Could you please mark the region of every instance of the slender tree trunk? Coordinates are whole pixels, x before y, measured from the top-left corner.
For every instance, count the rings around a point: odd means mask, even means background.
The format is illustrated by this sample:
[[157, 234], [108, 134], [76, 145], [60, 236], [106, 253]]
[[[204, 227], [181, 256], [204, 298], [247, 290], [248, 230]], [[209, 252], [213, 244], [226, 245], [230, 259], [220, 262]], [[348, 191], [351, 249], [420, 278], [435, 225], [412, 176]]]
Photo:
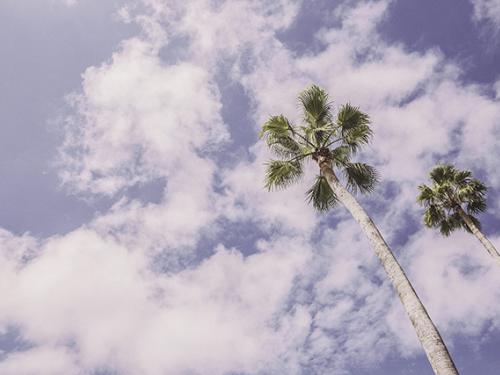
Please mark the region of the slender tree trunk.
[[461, 217], [471, 231], [478, 239], [482, 244], [490, 255], [495, 260], [498, 265], [500, 265], [500, 255], [494, 246], [487, 238], [479, 229], [474, 223], [460, 206], [458, 206], [458, 212]]
[[333, 171], [330, 162], [321, 158], [318, 162], [321, 172], [325, 177], [338, 199], [350, 212], [354, 218], [359, 224], [371, 243], [378, 257], [398, 294], [401, 301], [414, 327], [430, 363], [436, 375], [458, 375], [458, 372], [443, 340], [404, 272], [372, 220], [362, 207], [350, 193], [339, 181]]

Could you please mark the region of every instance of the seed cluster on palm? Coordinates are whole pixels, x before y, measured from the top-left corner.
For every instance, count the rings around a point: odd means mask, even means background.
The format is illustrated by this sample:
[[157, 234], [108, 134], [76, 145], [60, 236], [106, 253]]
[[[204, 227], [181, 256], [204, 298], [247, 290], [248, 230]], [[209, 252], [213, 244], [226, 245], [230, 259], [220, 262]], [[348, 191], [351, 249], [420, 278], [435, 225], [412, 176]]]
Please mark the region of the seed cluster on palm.
[[[359, 192], [366, 193], [371, 192], [378, 180], [378, 175], [374, 168], [365, 163], [353, 162], [352, 158], [362, 146], [370, 141], [372, 134], [368, 115], [349, 104], [342, 105], [335, 117], [332, 113], [332, 109], [326, 92], [317, 86], [313, 85], [298, 96], [302, 109], [302, 124], [295, 126], [283, 115], [271, 117], [263, 126], [261, 135], [277, 158], [268, 162], [266, 172], [266, 187], [270, 190], [284, 188], [298, 181], [303, 174], [307, 159], [316, 162], [308, 164], [319, 169], [319, 173], [312, 186], [307, 192], [308, 199], [317, 210], [326, 211], [339, 202], [344, 206], [358, 223], [368, 239], [388, 276], [406, 311], [434, 371], [438, 375], [458, 375], [457, 370], [442, 338], [403, 270], [373, 221], [351, 193]], [[341, 174], [343, 181], [338, 178], [336, 172]]]
[[444, 236], [449, 236], [454, 230], [463, 229], [475, 235], [500, 266], [500, 255], [494, 246], [481, 231], [481, 225], [476, 215], [486, 210], [486, 197], [487, 187], [479, 180], [472, 177], [472, 172], [465, 170], [459, 170], [449, 164], [436, 166], [430, 173], [431, 186], [423, 184], [419, 186], [419, 193], [416, 200], [425, 208], [423, 218], [424, 224], [431, 228], [438, 228]]

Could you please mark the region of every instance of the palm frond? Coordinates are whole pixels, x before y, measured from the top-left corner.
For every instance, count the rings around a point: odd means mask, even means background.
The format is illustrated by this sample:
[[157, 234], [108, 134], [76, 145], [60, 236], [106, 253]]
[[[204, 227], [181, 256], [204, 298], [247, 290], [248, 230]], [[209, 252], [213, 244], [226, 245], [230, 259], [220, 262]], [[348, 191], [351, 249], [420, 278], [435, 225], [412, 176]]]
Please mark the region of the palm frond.
[[418, 202], [423, 205], [428, 205], [432, 203], [435, 197], [434, 194], [433, 190], [428, 186], [424, 184], [418, 185], [419, 193], [417, 197], [417, 202]]
[[304, 118], [305, 122], [310, 126], [314, 128], [318, 128], [331, 123], [331, 106], [328, 98], [328, 94], [322, 89], [314, 84], [310, 87], [299, 94], [299, 100], [303, 108]]
[[430, 173], [430, 177], [433, 182], [437, 184], [441, 184], [448, 181], [449, 182], [454, 181], [457, 170], [451, 165], [449, 164], [442, 164], [444, 165], [439, 165], [433, 168], [433, 169]]
[[347, 163], [344, 168], [343, 171], [347, 181], [347, 187], [354, 192], [360, 191], [362, 193], [368, 193], [373, 191], [378, 181], [378, 176], [377, 171], [373, 167], [368, 165], [364, 163]]
[[276, 155], [281, 158], [287, 159], [291, 159], [298, 156], [302, 153], [303, 149], [299, 143], [289, 136], [285, 135], [274, 135], [268, 137], [267, 142], [270, 150]]
[[341, 129], [343, 131], [347, 131], [354, 128], [371, 124], [370, 123], [370, 120], [368, 115], [364, 113], [357, 107], [352, 106], [350, 103], [345, 103], [347, 104], [342, 105], [337, 115], [337, 124]]
[[466, 184], [470, 181], [471, 177], [471, 172], [467, 170], [459, 171], [457, 170], [455, 174], [454, 175], [454, 182], [459, 186], [465, 185]]
[[482, 199], [480, 200], [475, 200], [469, 201], [466, 205], [466, 212], [469, 214], [478, 214], [485, 211], [487, 207], [486, 202]]
[[307, 192], [307, 201], [312, 204], [315, 209], [321, 212], [327, 211], [328, 210], [338, 203], [337, 197], [331, 188], [324, 176], [318, 175], [315, 180], [313, 185]]
[[442, 209], [438, 206], [434, 204], [430, 204], [426, 209], [424, 213], [423, 220], [424, 224], [428, 227], [435, 227], [440, 225], [441, 221], [445, 220], [446, 218], [446, 214], [443, 209]]
[[440, 230], [441, 234], [445, 236], [449, 236], [453, 231], [459, 229], [463, 227], [463, 221], [457, 214], [453, 214], [441, 220], [440, 225]]
[[368, 115], [359, 110], [359, 108], [353, 106], [348, 103], [342, 106], [339, 111], [337, 117], [337, 126], [339, 127], [343, 143], [349, 147], [354, 154], [362, 145], [369, 143], [373, 133], [369, 125], [371, 123]]
[[266, 137], [267, 139], [272, 138], [270, 139], [280, 136], [290, 136], [292, 132], [293, 128], [291, 124], [287, 118], [282, 115], [274, 116], [270, 117], [268, 121], [263, 125], [260, 134], [260, 138]]
[[303, 172], [302, 165], [300, 161], [278, 160], [272, 160], [267, 163], [265, 181], [265, 185], [268, 190], [277, 189], [283, 189], [287, 187], [297, 181], [301, 176]]
[[350, 157], [351, 151], [350, 153], [350, 148], [344, 145], [345, 146], [339, 146], [331, 150], [331, 157], [332, 161], [336, 167], [341, 168], [343, 168], [347, 163], [348, 165]]

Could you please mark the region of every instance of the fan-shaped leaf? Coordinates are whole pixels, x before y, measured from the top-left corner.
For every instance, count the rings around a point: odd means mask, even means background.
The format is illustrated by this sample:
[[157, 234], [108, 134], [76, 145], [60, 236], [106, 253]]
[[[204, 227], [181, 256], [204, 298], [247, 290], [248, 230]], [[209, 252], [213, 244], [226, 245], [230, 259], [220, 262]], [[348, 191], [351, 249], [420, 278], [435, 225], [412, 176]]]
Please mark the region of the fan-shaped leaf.
[[324, 176], [318, 175], [313, 185], [307, 192], [307, 198], [308, 202], [312, 204], [314, 208], [321, 212], [326, 211], [333, 207], [338, 201], [337, 197], [331, 188]]
[[300, 161], [291, 161], [273, 160], [267, 163], [266, 176], [266, 183], [265, 185], [268, 190], [276, 189], [285, 188], [297, 181], [301, 176], [303, 172], [302, 167]]
[[280, 157], [287, 159], [291, 159], [300, 155], [302, 151], [300, 144], [292, 138], [286, 135], [274, 135], [268, 137], [267, 141], [270, 149], [274, 154]]
[[449, 236], [453, 231], [462, 227], [463, 227], [463, 220], [457, 214], [453, 214], [442, 220], [441, 219], [440, 226], [440, 232], [445, 236]]
[[350, 155], [350, 148], [346, 146], [340, 146], [331, 150], [331, 158], [336, 167], [342, 168], [347, 164], [349, 163]]
[[273, 116], [263, 125], [260, 133], [260, 137], [270, 137], [272, 138], [280, 136], [289, 136], [293, 128], [291, 124], [287, 118], [282, 115], [277, 116]]
[[417, 197], [417, 201], [422, 204], [426, 205], [431, 204], [434, 199], [434, 193], [432, 189], [426, 185], [422, 184], [418, 186], [418, 188], [420, 192]]
[[347, 187], [355, 192], [359, 190], [362, 193], [368, 193], [373, 191], [378, 180], [378, 176], [376, 171], [373, 167], [368, 165], [364, 163], [348, 163], [345, 167], [343, 171], [347, 181]]
[[304, 121], [310, 126], [314, 128], [318, 128], [331, 123], [331, 106], [328, 100], [328, 94], [322, 89], [315, 85], [313, 85], [299, 94], [299, 101], [301, 102], [304, 112]]
[[425, 225], [429, 227], [435, 227], [440, 225], [441, 221], [442, 221], [446, 219], [446, 215], [444, 211], [438, 206], [434, 204], [430, 204], [425, 211], [424, 214], [423, 220]]

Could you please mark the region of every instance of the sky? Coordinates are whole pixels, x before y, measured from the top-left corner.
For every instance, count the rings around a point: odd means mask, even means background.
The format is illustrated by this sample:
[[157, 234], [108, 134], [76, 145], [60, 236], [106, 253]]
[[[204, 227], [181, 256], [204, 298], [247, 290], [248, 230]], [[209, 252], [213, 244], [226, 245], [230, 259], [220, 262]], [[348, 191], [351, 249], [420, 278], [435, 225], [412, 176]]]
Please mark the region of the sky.
[[429, 375], [433, 374], [407, 316], [363, 233], [343, 206], [321, 215], [306, 203], [305, 194], [318, 167], [311, 163], [302, 181], [285, 191], [269, 192], [264, 188], [265, 163], [271, 156], [257, 133], [270, 115], [282, 114], [299, 124], [298, 92], [315, 83], [327, 90], [335, 108], [348, 101], [370, 115], [374, 139], [357, 157], [377, 167], [381, 181], [371, 196], [357, 196], [393, 250], [442, 335], [461, 374], [497, 375], [500, 364], [500, 272], [476, 238], [462, 231], [445, 238], [422, 225], [422, 209], [416, 204], [417, 186], [428, 181], [428, 172], [436, 163], [452, 163], [482, 179], [488, 187], [488, 211], [480, 216], [484, 232], [495, 245], [500, 246], [500, 175], [500, 0], [253, 0], [1, 0], [0, 5], [0, 259], [0, 375], [57, 375], [276, 374]]

